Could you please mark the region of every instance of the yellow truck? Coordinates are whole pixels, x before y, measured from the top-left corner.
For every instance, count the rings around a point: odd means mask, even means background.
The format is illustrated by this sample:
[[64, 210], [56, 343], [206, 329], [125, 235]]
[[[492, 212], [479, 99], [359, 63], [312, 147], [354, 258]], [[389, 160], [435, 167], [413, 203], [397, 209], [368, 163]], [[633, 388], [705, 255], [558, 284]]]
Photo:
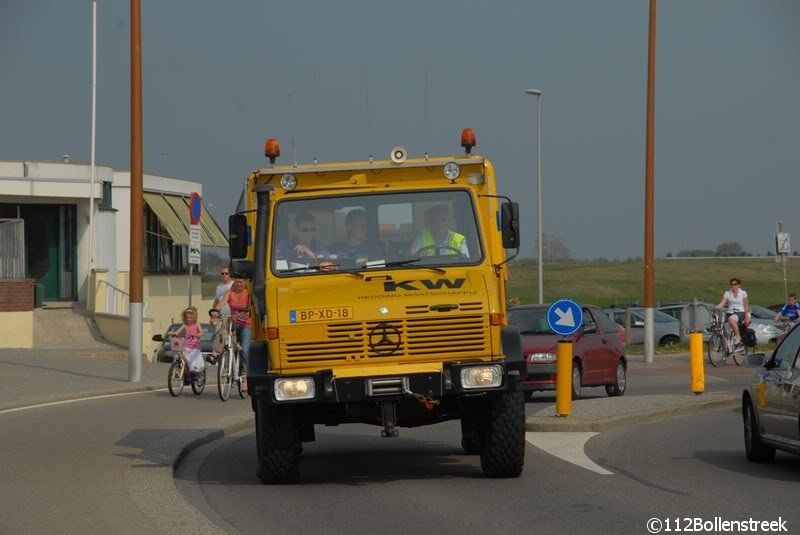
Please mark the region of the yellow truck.
[[506, 322], [507, 250], [519, 250], [519, 206], [496, 192], [494, 168], [488, 159], [471, 153], [476, 139], [473, 131], [465, 128], [461, 139], [466, 155], [407, 159], [404, 148], [396, 147], [387, 161], [275, 165], [281, 149], [274, 139], [266, 140], [265, 153], [271, 163], [249, 174], [239, 211], [229, 218], [231, 270], [251, 281], [253, 337], [247, 356], [247, 376], [255, 420], [259, 477], [265, 483], [290, 483], [299, 478], [302, 443], [315, 440], [315, 426], [359, 423], [380, 425], [383, 437], [397, 437], [399, 427], [412, 427], [452, 420], [461, 421], [463, 449], [479, 456], [484, 473], [490, 477], [518, 477], [523, 469], [525, 444], [525, 407], [520, 382], [527, 374], [518, 330]]

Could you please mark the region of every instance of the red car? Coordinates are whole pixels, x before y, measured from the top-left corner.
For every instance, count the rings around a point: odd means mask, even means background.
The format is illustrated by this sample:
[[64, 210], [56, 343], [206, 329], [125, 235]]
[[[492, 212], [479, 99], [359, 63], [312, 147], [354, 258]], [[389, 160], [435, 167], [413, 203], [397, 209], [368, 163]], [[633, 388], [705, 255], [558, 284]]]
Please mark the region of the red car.
[[[572, 383], [572, 399], [580, 399], [582, 387], [605, 386], [608, 396], [620, 396], [625, 394], [627, 362], [624, 352], [624, 333], [597, 307], [583, 305], [583, 323], [580, 329], [569, 337], [573, 344]], [[531, 398], [534, 391], [556, 390], [556, 345], [559, 338], [549, 327], [547, 319], [548, 305], [520, 305], [508, 309], [508, 325], [518, 327], [522, 336], [523, 351], [527, 364], [528, 376], [523, 382], [527, 400]]]

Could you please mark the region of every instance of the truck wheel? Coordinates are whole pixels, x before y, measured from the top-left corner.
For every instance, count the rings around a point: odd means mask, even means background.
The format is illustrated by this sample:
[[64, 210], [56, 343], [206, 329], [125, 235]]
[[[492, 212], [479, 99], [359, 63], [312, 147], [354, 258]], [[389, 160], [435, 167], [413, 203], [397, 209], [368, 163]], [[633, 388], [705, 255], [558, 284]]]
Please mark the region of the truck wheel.
[[525, 440], [525, 406], [522, 392], [504, 392], [490, 400], [489, 415], [483, 435], [484, 439], [480, 454], [482, 469], [487, 477], [500, 478], [519, 477], [524, 464]]
[[461, 443], [462, 447], [466, 453], [471, 455], [480, 454], [482, 439], [479, 427], [474, 420], [475, 419], [463, 417], [461, 421], [462, 438]]
[[297, 481], [299, 474], [299, 459], [301, 448], [298, 420], [292, 407], [278, 407], [258, 400], [256, 414], [257, 449], [259, 465], [258, 476], [264, 484], [291, 483]]

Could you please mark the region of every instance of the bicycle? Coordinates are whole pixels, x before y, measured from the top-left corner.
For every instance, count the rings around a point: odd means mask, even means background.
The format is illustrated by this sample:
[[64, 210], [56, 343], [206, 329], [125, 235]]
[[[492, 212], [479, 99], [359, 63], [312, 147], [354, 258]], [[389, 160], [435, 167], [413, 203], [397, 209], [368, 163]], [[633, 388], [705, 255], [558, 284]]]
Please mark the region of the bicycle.
[[234, 382], [236, 383], [239, 395], [242, 399], [246, 398], [247, 394], [244, 390], [244, 376], [241, 374], [238, 347], [239, 347], [234, 330], [233, 323], [228, 315], [223, 320], [222, 326], [220, 332], [223, 339], [223, 349], [218, 359], [217, 379], [218, 393], [220, 398], [223, 402], [228, 400], [230, 395], [230, 391]]
[[187, 383], [187, 373], [188, 375], [188, 382], [191, 386], [192, 390], [195, 395], [201, 395], [205, 389], [206, 383], [206, 369], [196, 373], [188, 370], [188, 363], [185, 354], [185, 338], [172, 337], [170, 341], [171, 345], [171, 349], [174, 355], [173, 362], [170, 367], [168, 373], [168, 390], [173, 397], [177, 397], [181, 395], [184, 387]]
[[[707, 351], [709, 362], [712, 366], [717, 367], [721, 366], [726, 361], [728, 357], [732, 357], [736, 365], [741, 366], [746, 355], [754, 352], [754, 348], [744, 344], [740, 347], [734, 346], [734, 337], [732, 329], [727, 328], [727, 324], [721, 311], [715, 309], [712, 313], [712, 318], [708, 330], [712, 333], [707, 342]], [[746, 327], [743, 322], [739, 322], [740, 335]]]

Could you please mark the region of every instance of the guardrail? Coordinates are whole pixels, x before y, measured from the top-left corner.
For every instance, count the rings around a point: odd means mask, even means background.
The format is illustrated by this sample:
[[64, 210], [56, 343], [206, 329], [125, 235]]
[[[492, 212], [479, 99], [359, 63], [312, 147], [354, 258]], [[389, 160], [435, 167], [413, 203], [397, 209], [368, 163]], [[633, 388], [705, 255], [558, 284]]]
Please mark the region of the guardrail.
[[[98, 282], [105, 285], [106, 292], [105, 305], [105, 309], [96, 311], [111, 314], [122, 315], [127, 316], [129, 312], [130, 295], [127, 291], [123, 290], [104, 280], [99, 280]], [[146, 316], [147, 303], [143, 304], [143, 315]]]

